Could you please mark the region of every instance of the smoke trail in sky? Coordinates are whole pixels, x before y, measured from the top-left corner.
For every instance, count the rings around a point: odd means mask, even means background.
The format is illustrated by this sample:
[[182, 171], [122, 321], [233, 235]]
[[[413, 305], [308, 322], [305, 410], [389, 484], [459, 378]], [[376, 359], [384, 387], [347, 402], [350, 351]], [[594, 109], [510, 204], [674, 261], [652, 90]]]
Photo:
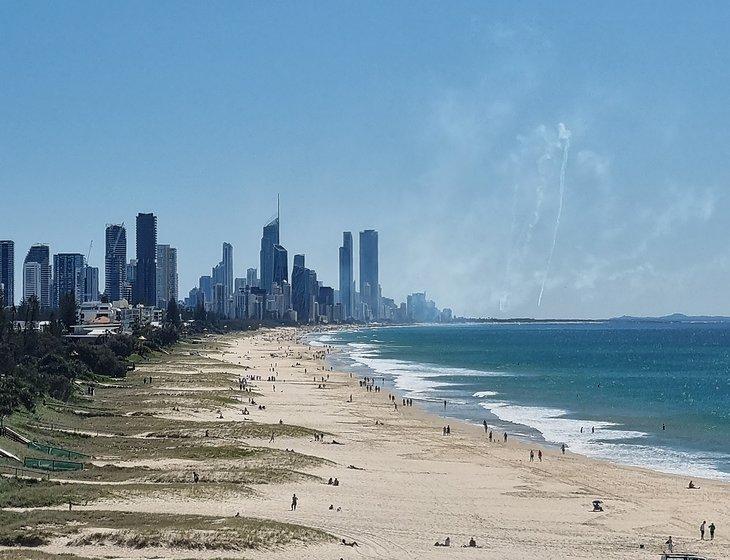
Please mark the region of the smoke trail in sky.
[[518, 185], [516, 182], [513, 188], [512, 215], [509, 243], [510, 243], [510, 247], [502, 283], [503, 287], [499, 299], [499, 310], [500, 312], [504, 311], [507, 307], [510, 294], [509, 287], [509, 281], [510, 277], [514, 252], [514, 235], [517, 225], [517, 211]]
[[540, 308], [546, 282], [549, 274], [556, 245], [564, 201], [565, 187], [565, 172], [567, 165], [571, 133], [563, 123], [559, 123], [558, 138], [563, 141], [563, 158], [560, 171], [559, 182], [559, 203], [551, 249], [549, 255], [538, 298], [537, 306]]

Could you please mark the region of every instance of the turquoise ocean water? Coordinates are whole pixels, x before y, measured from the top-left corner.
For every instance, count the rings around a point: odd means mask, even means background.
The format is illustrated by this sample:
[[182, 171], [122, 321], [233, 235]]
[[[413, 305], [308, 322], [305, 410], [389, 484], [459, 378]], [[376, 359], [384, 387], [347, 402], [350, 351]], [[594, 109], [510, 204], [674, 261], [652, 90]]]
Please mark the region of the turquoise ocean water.
[[[436, 413], [481, 424], [483, 420], [514, 435], [552, 445], [566, 444], [572, 452], [688, 476], [730, 479], [730, 325], [721, 323], [664, 323], [610, 322], [602, 323], [544, 323], [482, 324], [369, 328], [316, 335], [313, 344], [333, 344], [341, 350], [333, 359], [340, 366], [360, 374], [382, 377], [387, 386]], [[443, 411], [443, 399], [448, 401], [447, 411]]]

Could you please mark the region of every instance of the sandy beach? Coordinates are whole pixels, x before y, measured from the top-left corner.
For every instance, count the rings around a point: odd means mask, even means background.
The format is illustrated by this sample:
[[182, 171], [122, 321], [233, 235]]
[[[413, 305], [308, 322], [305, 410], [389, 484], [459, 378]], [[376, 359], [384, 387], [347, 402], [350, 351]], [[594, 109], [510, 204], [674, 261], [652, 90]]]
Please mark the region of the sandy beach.
[[[658, 557], [671, 534], [676, 550], [698, 552], [717, 559], [730, 557], [726, 528], [730, 525], [730, 484], [696, 479], [699, 489], [687, 489], [688, 479], [542, 449], [543, 461], [529, 462], [529, 446], [511, 439], [505, 444], [499, 431], [490, 444], [483, 428], [425, 413], [417, 405], [404, 407], [400, 396], [395, 397], [396, 408], [388, 391], [367, 391], [351, 374], [328, 370], [322, 357], [323, 348], [306, 346], [300, 339], [304, 331], [285, 327], [246, 335], [231, 335], [211, 341], [202, 356], [215, 361], [216, 387], [237, 389], [240, 376], [259, 376], [249, 384], [259, 395], [254, 406], [243, 391], [237, 403], [225, 405], [218, 410], [190, 407], [159, 413], [168, 419], [183, 418], [202, 422], [283, 424], [302, 426], [325, 434], [321, 442], [309, 437], [259, 438], [255, 445], [322, 458], [327, 462], [300, 469], [308, 476], [275, 484], [255, 484], [253, 495], [219, 491], [184, 497], [171, 492], [138, 493], [122, 500], [104, 499], [78, 509], [180, 514], [189, 513], [226, 517], [237, 515], [299, 524], [324, 531], [358, 546], [345, 546], [335, 540], [308, 545], [296, 544], [273, 550], [246, 550], [244, 558], [299, 559], [377, 558], [646, 559]], [[190, 558], [191, 554], [172, 550], [126, 550], [120, 547], [87, 546], [77, 550], [49, 545], [48, 552], [70, 551], [88, 556]], [[205, 476], [205, 465], [193, 460], [113, 460], [114, 465], [164, 468], [183, 473], [196, 470]], [[175, 384], [175, 374], [168, 369], [163, 387], [191, 395], [203, 395], [212, 385], [196, 385], [181, 372]], [[718, 526], [714, 542], [699, 540], [699, 525], [704, 519]], [[202, 551], [193, 557], [229, 557], [224, 551]], [[154, 375], [154, 366], [143, 366], [134, 375]], [[604, 512], [592, 512], [592, 500], [603, 500]], [[293, 493], [299, 498], [296, 512], [289, 509]], [[480, 549], [462, 548], [473, 537]], [[448, 536], [452, 547], [435, 547]], [[338, 478], [339, 486], [327, 485], [328, 478]], [[444, 437], [443, 428], [448, 422], [452, 433]], [[228, 463], [234, 470], [238, 463], [233, 458]]]

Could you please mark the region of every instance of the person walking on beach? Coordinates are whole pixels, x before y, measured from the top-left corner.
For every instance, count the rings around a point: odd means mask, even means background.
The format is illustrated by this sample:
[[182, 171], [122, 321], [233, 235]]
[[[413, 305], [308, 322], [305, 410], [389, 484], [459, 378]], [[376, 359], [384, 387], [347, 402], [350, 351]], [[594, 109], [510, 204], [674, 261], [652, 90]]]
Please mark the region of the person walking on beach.
[[715, 527], [714, 523], [709, 524], [709, 528], [710, 540], [713, 541], [714, 539], [715, 531]]
[[700, 528], [701, 540], [705, 540], [705, 536], [706, 522], [704, 519], [700, 526]]
[[446, 430], [447, 435], [450, 435], [450, 425], [447, 425]]
[[508, 438], [508, 436], [506, 432], [504, 434], [504, 443], [506, 443]]
[[488, 425], [486, 420], [484, 420], [483, 423], [484, 428], [485, 432], [485, 434], [488, 433]]
[[564, 443], [561, 446], [561, 451], [563, 455], [565, 455], [566, 449], [566, 447]]
[[275, 434], [272, 430], [271, 436], [269, 442], [269, 443], [273, 443], [275, 438]]
[[295, 511], [297, 507], [298, 499], [295, 493], [292, 497], [291, 507], [291, 511]]
[[530, 450], [529, 457], [530, 462], [534, 462], [534, 451], [532, 450]]
[[488, 439], [489, 437], [489, 439], [490, 444], [493, 440], [493, 433], [491, 430], [489, 433]]
[[539, 462], [542, 462], [542, 451], [540, 450], [538, 450], [538, 458]]
[[668, 552], [672, 553], [673, 551], [673, 541], [671, 536], [670, 535], [668, 539], [665, 543], [665, 544], [667, 547]]

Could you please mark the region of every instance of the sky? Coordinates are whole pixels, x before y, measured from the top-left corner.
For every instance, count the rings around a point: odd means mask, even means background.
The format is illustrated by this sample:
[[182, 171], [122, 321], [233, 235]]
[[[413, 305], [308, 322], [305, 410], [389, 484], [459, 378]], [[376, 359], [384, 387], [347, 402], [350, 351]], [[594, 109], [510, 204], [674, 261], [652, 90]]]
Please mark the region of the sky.
[[321, 280], [338, 288], [337, 258], [343, 231], [379, 230], [382, 293], [399, 301], [419, 290], [459, 315], [506, 317], [600, 317], [673, 313], [730, 315], [729, 178], [730, 4], [721, 2], [279, 2], [0, 2], [0, 238], [16, 241], [16, 297], [22, 294], [21, 263], [31, 243], [49, 242], [52, 252], [87, 252], [93, 239], [90, 263], [103, 270], [104, 224], [124, 222], [128, 227], [128, 256], [134, 256], [134, 218], [139, 211], [158, 215], [158, 242], [177, 246], [181, 298], [220, 260], [223, 241], [233, 243], [236, 277], [258, 263], [261, 228], [276, 212], [276, 193], [281, 193], [282, 243], [291, 255], [303, 252]]

